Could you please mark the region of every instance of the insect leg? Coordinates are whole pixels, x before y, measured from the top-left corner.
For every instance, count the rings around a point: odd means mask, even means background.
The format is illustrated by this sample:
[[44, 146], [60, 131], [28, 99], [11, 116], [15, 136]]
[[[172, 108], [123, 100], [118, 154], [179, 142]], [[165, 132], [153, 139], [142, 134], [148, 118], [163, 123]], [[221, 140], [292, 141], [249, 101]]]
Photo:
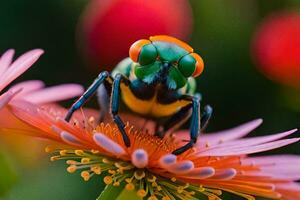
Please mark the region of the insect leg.
[[93, 94], [95, 94], [99, 86], [109, 77], [109, 73], [106, 71], [103, 72], [102, 71], [94, 81], [84, 93], [71, 107], [68, 111], [67, 115], [65, 116], [65, 120], [69, 122], [74, 112], [84, 105]]
[[163, 131], [157, 132], [154, 134], [162, 138], [164, 137], [165, 133], [171, 130], [173, 131], [177, 130], [181, 126], [187, 121], [191, 114], [191, 112], [192, 104], [188, 104], [188, 105], [182, 108], [169, 119], [163, 124]]
[[206, 128], [211, 117], [213, 112], [213, 108], [209, 105], [206, 105], [204, 108], [204, 112], [202, 113], [201, 120], [201, 131], [202, 131]]
[[193, 146], [196, 142], [199, 134], [200, 134], [200, 127], [201, 123], [200, 118], [200, 99], [197, 95], [192, 98], [192, 113], [190, 131], [190, 140], [188, 143], [172, 152], [173, 154], [177, 155], [181, 154], [189, 149], [193, 147]]
[[112, 88], [111, 103], [111, 111], [112, 117], [122, 135], [123, 139], [124, 142], [127, 147], [130, 147], [130, 140], [126, 133], [125, 129], [125, 125], [121, 118], [120, 118], [118, 114], [120, 98], [120, 88], [121, 82], [127, 82], [129, 85], [129, 80], [126, 78], [121, 74], [117, 74], [114, 79]]

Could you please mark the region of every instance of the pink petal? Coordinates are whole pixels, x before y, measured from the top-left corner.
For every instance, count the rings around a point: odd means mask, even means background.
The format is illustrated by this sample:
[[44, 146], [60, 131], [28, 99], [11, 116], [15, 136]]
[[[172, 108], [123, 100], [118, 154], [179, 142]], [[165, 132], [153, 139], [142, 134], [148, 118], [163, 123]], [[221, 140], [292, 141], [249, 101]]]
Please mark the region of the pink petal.
[[222, 142], [229, 141], [244, 137], [246, 135], [256, 128], [262, 123], [262, 119], [258, 119], [251, 121], [236, 127], [231, 129], [209, 134], [202, 135], [201, 140], [207, 141], [208, 143], [212, 144], [216, 144]]
[[277, 155], [275, 156], [270, 156], [250, 157], [241, 159], [241, 164], [244, 165], [252, 165], [259, 166], [260, 170], [260, 172], [249, 172], [245, 173], [248, 175], [257, 176], [267, 176], [284, 179], [293, 180], [299, 180], [300, 178], [300, 156], [292, 155]]
[[0, 76], [7, 70], [12, 61], [13, 57], [13, 56], [15, 52], [13, 49], [10, 49], [8, 50], [1, 56], [0, 61]]
[[43, 50], [39, 49], [35, 49], [28, 52], [19, 57], [6, 71], [5, 73], [0, 76], [0, 83], [1, 83], [0, 87], [0, 91], [4, 89], [6, 86], [23, 73], [29, 68], [31, 67], [33, 63], [35, 63], [38, 59], [43, 53]]
[[292, 163], [295, 165], [300, 165], [300, 156], [296, 155], [275, 155], [271, 156], [266, 156], [252, 157], [248, 157], [241, 160], [242, 164], [245, 165], [251, 165], [268, 166], [274, 166], [289, 165]]
[[42, 81], [38, 80], [30, 80], [28, 81], [24, 81], [17, 84], [13, 85], [10, 89], [16, 90], [20, 88], [22, 88], [22, 91], [15, 97], [17, 98], [18, 96], [18, 98], [25, 94], [30, 93], [34, 91], [38, 90], [44, 87], [45, 85]]
[[286, 183], [282, 184], [278, 183], [280, 184], [276, 184], [276, 188], [278, 189], [293, 190], [298, 191], [299, 193], [300, 189], [300, 183], [290, 182], [292, 183]]
[[0, 96], [0, 109], [1, 109], [10, 102], [12, 98], [20, 92], [21, 92], [22, 89], [20, 88], [17, 90], [10, 90], [6, 92]]
[[239, 146], [243, 147], [256, 145], [265, 143], [277, 140], [285, 137], [297, 131], [297, 129], [292, 129], [294, 130], [287, 131], [282, 133], [265, 136], [255, 137], [250, 138], [246, 138], [230, 141], [219, 144], [215, 144], [217, 145], [210, 147], [213, 148], [221, 148], [228, 147], [230, 146], [231, 148], [235, 146]]
[[[204, 133], [199, 135], [198, 141], [195, 146], [196, 147], [201, 148], [205, 147], [206, 144], [212, 145], [219, 144], [219, 143], [233, 140], [243, 137], [256, 128], [262, 123], [262, 119], [257, 119], [241, 125], [234, 128], [218, 132], [212, 133]], [[189, 139], [190, 138], [189, 131], [190, 130], [182, 130], [184, 131], [179, 131], [175, 132], [174, 136], [176, 141], [179, 142], [185, 141]]]
[[296, 138], [292, 139], [288, 139], [280, 140], [263, 144], [244, 147], [244, 146], [225, 147], [221, 148], [216, 148], [209, 150], [195, 153], [196, 156], [227, 156], [242, 155], [255, 153], [262, 152], [278, 148], [297, 142], [300, 140], [300, 138]]
[[77, 84], [64, 84], [62, 85], [50, 87], [29, 93], [28, 94], [23, 96], [22, 99], [23, 99], [32, 103], [40, 104], [44, 104], [69, 99], [78, 96], [82, 95], [84, 91], [83, 87]]

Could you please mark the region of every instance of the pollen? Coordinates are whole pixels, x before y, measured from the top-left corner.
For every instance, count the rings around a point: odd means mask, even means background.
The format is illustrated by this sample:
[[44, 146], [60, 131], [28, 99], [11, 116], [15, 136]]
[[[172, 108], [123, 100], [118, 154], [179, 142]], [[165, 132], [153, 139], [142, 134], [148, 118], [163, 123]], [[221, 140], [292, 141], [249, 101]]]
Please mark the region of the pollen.
[[61, 156], [65, 156], [67, 154], [67, 150], [62, 150], [59, 152]]
[[88, 181], [90, 178], [90, 173], [87, 171], [82, 171], [81, 173], [81, 177], [85, 180], [83, 181]]
[[154, 196], [152, 196], [147, 199], [149, 200], [159, 200]]
[[105, 176], [103, 180], [106, 185], [110, 185], [113, 181], [112, 177], [110, 176]]
[[68, 172], [70, 173], [74, 173], [77, 169], [78, 168], [74, 165], [70, 165], [67, 169]]
[[139, 189], [137, 192], [137, 194], [138, 196], [143, 198], [144, 197], [148, 194], [147, 193], [144, 189]]
[[130, 183], [128, 183], [127, 185], [126, 183], [125, 189], [131, 191], [135, 189], [135, 188], [134, 184]]
[[90, 162], [90, 158], [82, 158], [81, 161], [82, 164], [88, 164]]
[[134, 175], [137, 180], [142, 180], [145, 176], [145, 172], [141, 170], [138, 170], [134, 172]]
[[84, 151], [80, 150], [75, 150], [75, 154], [78, 156], [83, 156], [84, 155]]
[[92, 166], [91, 168], [91, 172], [92, 170], [95, 174], [100, 175], [102, 173], [101, 168], [100, 166]]

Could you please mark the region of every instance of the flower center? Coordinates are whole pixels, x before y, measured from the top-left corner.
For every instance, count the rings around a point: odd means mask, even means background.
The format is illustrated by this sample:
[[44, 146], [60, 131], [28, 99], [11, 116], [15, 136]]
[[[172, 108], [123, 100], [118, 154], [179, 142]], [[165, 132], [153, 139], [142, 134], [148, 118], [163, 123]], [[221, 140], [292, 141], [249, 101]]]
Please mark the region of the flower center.
[[[103, 181], [107, 185], [112, 185], [116, 187], [121, 187], [127, 190], [135, 190], [138, 196], [142, 198], [148, 197], [148, 200], [154, 200], [158, 199], [169, 200], [178, 198], [179, 199], [200, 199], [221, 200], [220, 195], [222, 194], [222, 190], [206, 188], [201, 185], [196, 185], [182, 182], [174, 177], [168, 178], [155, 174], [149, 169], [141, 167], [141, 163], [135, 164], [125, 161], [123, 161], [98, 154], [100, 152], [93, 150], [88, 151], [86, 150], [74, 150], [70, 149], [64, 150], [51, 149], [51, 147], [46, 147], [46, 152], [54, 154], [51, 158], [51, 161], [65, 160], [68, 165], [67, 171], [70, 173], [74, 173], [80, 170], [80, 174], [84, 181], [88, 181], [92, 177], [96, 175], [104, 175]], [[142, 150], [135, 152], [136, 156], [143, 160], [145, 155]], [[242, 194], [237, 194], [249, 200], [253, 199], [253, 197]]]

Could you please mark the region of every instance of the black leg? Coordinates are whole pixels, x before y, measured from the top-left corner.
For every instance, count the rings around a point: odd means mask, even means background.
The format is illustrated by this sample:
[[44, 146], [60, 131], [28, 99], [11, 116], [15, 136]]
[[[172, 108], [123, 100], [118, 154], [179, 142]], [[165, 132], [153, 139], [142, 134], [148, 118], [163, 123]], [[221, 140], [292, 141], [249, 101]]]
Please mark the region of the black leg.
[[195, 95], [192, 100], [192, 113], [190, 131], [190, 141], [185, 145], [179, 148], [172, 152], [173, 154], [177, 155], [181, 154], [191, 148], [192, 148], [195, 143], [196, 143], [198, 136], [200, 133], [201, 122], [200, 121], [200, 100], [199, 96]]
[[130, 147], [130, 140], [126, 133], [125, 129], [125, 125], [121, 118], [120, 118], [118, 114], [120, 98], [120, 86], [121, 82], [127, 82], [127, 84], [129, 84], [129, 80], [120, 74], [117, 74], [114, 79], [112, 88], [111, 103], [111, 111], [112, 117], [115, 123], [117, 124], [118, 128], [122, 135], [123, 139], [124, 142], [127, 147]]
[[[166, 132], [170, 131], [171, 129], [175, 131], [176, 130], [182, 126], [188, 119], [190, 117], [192, 108], [192, 104], [190, 104], [182, 108], [169, 119], [163, 124], [163, 131], [158, 132], [157, 131], [155, 135], [159, 136], [159, 137], [163, 138]], [[206, 105], [202, 114], [201, 115], [201, 132], [206, 128], [212, 115], [213, 110], [211, 106], [210, 105]], [[195, 94], [198, 95], [200, 102], [202, 98], [202, 97], [199, 93]]]
[[190, 104], [182, 108], [169, 119], [163, 124], [163, 130], [161, 131], [156, 132], [155, 135], [161, 138], [163, 138], [166, 132], [170, 131], [172, 128], [172, 131], [177, 129], [187, 121], [190, 116], [191, 113], [190, 113], [192, 106], [192, 104]]
[[204, 112], [202, 113], [201, 120], [201, 132], [206, 128], [210, 119], [212, 115], [213, 111], [212, 107], [210, 105], [206, 105], [204, 108]]
[[72, 105], [67, 114], [65, 118], [65, 120], [69, 122], [74, 112], [84, 105], [93, 94], [95, 94], [99, 86], [109, 77], [109, 73], [106, 71], [103, 72], [102, 71], [90, 86], [80, 98]]

